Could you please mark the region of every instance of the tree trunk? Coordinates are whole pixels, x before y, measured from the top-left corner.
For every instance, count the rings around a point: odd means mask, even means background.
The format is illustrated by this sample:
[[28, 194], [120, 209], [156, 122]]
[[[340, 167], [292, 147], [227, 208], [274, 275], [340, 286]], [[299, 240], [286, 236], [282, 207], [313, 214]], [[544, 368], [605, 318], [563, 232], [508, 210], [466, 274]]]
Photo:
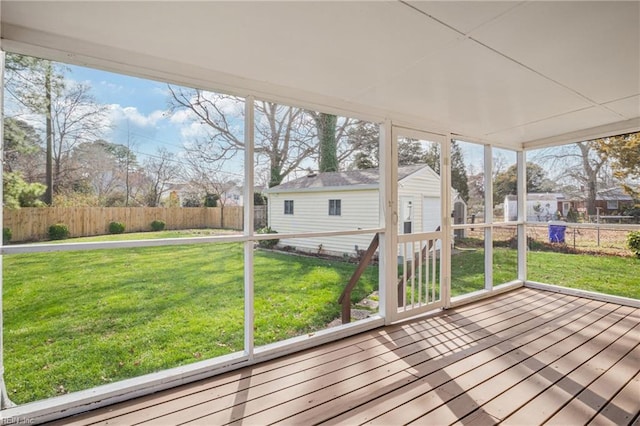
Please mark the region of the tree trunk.
[[45, 86], [46, 130], [46, 189], [43, 202], [51, 207], [53, 200], [53, 133], [52, 112], [51, 75], [52, 73], [51, 64], [49, 63], [46, 69], [45, 78]]
[[337, 116], [323, 113], [319, 113], [316, 117], [316, 123], [319, 141], [319, 172], [334, 172], [338, 171], [337, 142], [336, 138]]

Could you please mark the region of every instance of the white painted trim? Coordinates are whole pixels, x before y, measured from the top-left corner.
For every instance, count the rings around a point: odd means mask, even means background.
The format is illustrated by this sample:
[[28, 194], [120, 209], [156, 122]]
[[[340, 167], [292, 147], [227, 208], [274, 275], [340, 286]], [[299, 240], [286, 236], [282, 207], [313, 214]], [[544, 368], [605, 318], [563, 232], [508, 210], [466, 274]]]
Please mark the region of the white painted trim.
[[[444, 135], [449, 130], [442, 128], [441, 124], [421, 116], [414, 116], [381, 109], [337, 98], [257, 80], [253, 80], [149, 55], [146, 55], [69, 38], [9, 24], [4, 24], [1, 49], [8, 51], [76, 65], [90, 67], [133, 76], [240, 96], [254, 95], [258, 99], [308, 109], [380, 123], [388, 118], [396, 124], [418, 129], [430, 129]], [[164, 69], [181, 70], [178, 72], [163, 72]]]
[[453, 191], [451, 174], [452, 170], [451, 157], [452, 135], [450, 134], [442, 141], [441, 148], [441, 184], [440, 188], [441, 196], [441, 209], [442, 215], [441, 224], [442, 237], [440, 263], [440, 296], [444, 307], [449, 307], [451, 300], [451, 260], [453, 241], [452, 237], [453, 233], [451, 216], [450, 212], [453, 212], [452, 191]]
[[484, 154], [484, 187], [485, 191], [484, 202], [484, 222], [491, 225], [485, 228], [484, 236], [485, 256], [485, 282], [484, 289], [490, 291], [493, 286], [493, 200], [493, 183], [492, 179], [493, 173], [493, 154], [491, 145], [485, 145]]
[[532, 281], [526, 281], [524, 284], [525, 287], [554, 292], [601, 301], [609, 303], [614, 303], [626, 306], [630, 306], [636, 308], [640, 308], [640, 300], [618, 296], [578, 289], [543, 283]]
[[416, 241], [442, 239], [444, 240], [444, 235], [445, 235], [444, 231], [438, 231], [436, 232], [426, 232], [418, 233], [404, 234], [398, 235], [397, 240], [397, 244]]
[[244, 130], [244, 140], [245, 144], [244, 157], [244, 190], [244, 235], [249, 239], [244, 242], [244, 257], [243, 261], [244, 271], [244, 352], [250, 361], [254, 356], [254, 241], [250, 239], [254, 233], [254, 134], [255, 128], [254, 115], [255, 111], [254, 104], [254, 98], [250, 96], [245, 99]]
[[[3, 276], [2, 272], [3, 262], [3, 257], [0, 251], [0, 410], [6, 407], [14, 406], [9, 398], [4, 379], [4, 341], [3, 337], [4, 333], [3, 310]], [[4, 52], [0, 52], [0, 117], [4, 123], [4, 80], [5, 58]], [[0, 126], [0, 158], [4, 158], [4, 126]], [[3, 179], [0, 179], [0, 205], [4, 205], [3, 190]], [[3, 212], [0, 208], [0, 223], [3, 223]], [[4, 244], [0, 240], [0, 249]]]
[[488, 298], [523, 287], [523, 282], [519, 280], [516, 280], [493, 287], [491, 290], [481, 290], [452, 298], [451, 303], [451, 308], [458, 307], [470, 303]]
[[402, 136], [420, 140], [442, 143], [444, 137], [445, 139], [447, 134], [446, 132], [439, 133], [430, 131], [422, 130], [418, 127], [408, 126], [399, 125], [394, 123], [394, 128], [396, 132], [396, 136]]
[[526, 159], [526, 153], [520, 150], [517, 154], [517, 186], [518, 198], [517, 202], [518, 210], [518, 223], [517, 228], [518, 232], [517, 273], [518, 279], [523, 282], [527, 279], [527, 236], [526, 215], [527, 208], [526, 203], [527, 188]]
[[[206, 378], [247, 365], [247, 358], [239, 352], [210, 360], [206, 360], [195, 363], [108, 384], [81, 391], [17, 406], [2, 411], [2, 420], [7, 424], [11, 424], [7, 419], [22, 419], [23, 424], [39, 423], [49, 421], [134, 398], [149, 394]], [[24, 419], [32, 419], [32, 422], [25, 423]]]
[[381, 174], [380, 183], [384, 185], [384, 191], [381, 191], [383, 207], [385, 214], [384, 223], [386, 228], [383, 240], [384, 244], [383, 249], [384, 268], [379, 291], [381, 292], [380, 305], [384, 311], [385, 323], [389, 324], [396, 319], [398, 298], [396, 285], [397, 281], [397, 258], [399, 213], [398, 208], [398, 172], [397, 168], [398, 160], [396, 130], [391, 120], [386, 120], [384, 124], [380, 129], [380, 139], [379, 146]]
[[549, 147], [579, 142], [601, 138], [636, 132], [640, 131], [640, 117], [627, 120], [594, 127], [551, 137], [524, 142], [523, 146], [525, 150], [529, 150]]
[[[266, 240], [274, 238], [274, 234], [255, 234], [248, 236], [241, 234], [230, 236], [206, 237], [174, 238], [149, 240], [115, 241], [75, 243], [49, 244], [30, 244], [14, 245], [2, 247], [1, 254], [8, 254], [39, 253], [46, 252], [57, 252], [123, 248], [155, 247], [159, 246], [180, 245], [187, 245], [209, 243], [227, 243]], [[385, 231], [381, 228], [364, 229], [341, 231], [332, 231], [299, 233], [277, 234], [277, 238], [300, 238], [334, 236], [370, 234]]]
[[504, 142], [496, 141], [492, 141], [484, 138], [472, 137], [467, 135], [452, 133], [453, 140], [467, 143], [471, 143], [479, 145], [492, 145], [493, 147], [506, 149], [507, 150], [515, 150], [524, 149], [522, 143], [515, 147]]
[[435, 310], [441, 311], [445, 305], [444, 300], [440, 300], [440, 301], [432, 303], [427, 304], [423, 306], [410, 307], [406, 307], [406, 310], [400, 311], [396, 313], [396, 318], [395, 322], [400, 321], [406, 320], [410, 318], [422, 318], [426, 314], [428, 314]]
[[360, 333], [384, 326], [384, 319], [379, 314], [368, 318], [331, 328], [322, 330], [282, 341], [258, 347], [255, 350], [255, 358], [256, 362], [262, 362], [301, 351], [307, 349], [338, 340]]

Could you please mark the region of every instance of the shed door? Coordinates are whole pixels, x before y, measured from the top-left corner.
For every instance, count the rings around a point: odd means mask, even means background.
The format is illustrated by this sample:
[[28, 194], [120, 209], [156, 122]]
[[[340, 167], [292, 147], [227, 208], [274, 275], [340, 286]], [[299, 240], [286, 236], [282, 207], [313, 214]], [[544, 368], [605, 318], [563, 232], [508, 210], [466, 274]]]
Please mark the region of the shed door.
[[441, 202], [439, 197], [423, 197], [422, 212], [422, 232], [435, 232], [437, 227], [441, 226], [441, 216], [440, 212], [441, 206]]

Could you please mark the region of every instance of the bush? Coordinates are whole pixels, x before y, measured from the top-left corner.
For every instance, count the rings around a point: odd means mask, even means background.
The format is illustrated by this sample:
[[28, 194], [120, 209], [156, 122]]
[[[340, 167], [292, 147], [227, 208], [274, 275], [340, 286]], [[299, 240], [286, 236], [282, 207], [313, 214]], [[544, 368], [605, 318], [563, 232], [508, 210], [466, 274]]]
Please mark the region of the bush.
[[[259, 240], [258, 243], [259, 247], [264, 248], [270, 249], [274, 247], [278, 244], [279, 240], [280, 239], [270, 239], [266, 240]], [[269, 227], [263, 227], [265, 228], [261, 228], [256, 231], [257, 234], [277, 234], [277, 232]]]
[[262, 194], [258, 192], [254, 192], [254, 205], [257, 206], [267, 205], [267, 197]]
[[125, 224], [121, 222], [118, 222], [114, 221], [109, 224], [109, 233], [112, 234], [120, 234], [124, 232], [125, 230]]
[[637, 257], [640, 258], [640, 231], [633, 231], [628, 234], [627, 239], [627, 244], [633, 253], [634, 252]]
[[220, 199], [219, 195], [215, 194], [206, 194], [204, 201], [204, 206], [207, 207], [217, 207], [218, 201]]
[[10, 228], [5, 228], [7, 227], [3, 228], [3, 243], [4, 245], [8, 244], [11, 240], [12, 236], [12, 232]]
[[161, 231], [165, 229], [166, 223], [163, 221], [159, 220], [155, 220], [151, 222], [151, 227], [152, 231]]
[[52, 240], [60, 240], [67, 239], [70, 233], [67, 225], [60, 223], [49, 226], [49, 238]]

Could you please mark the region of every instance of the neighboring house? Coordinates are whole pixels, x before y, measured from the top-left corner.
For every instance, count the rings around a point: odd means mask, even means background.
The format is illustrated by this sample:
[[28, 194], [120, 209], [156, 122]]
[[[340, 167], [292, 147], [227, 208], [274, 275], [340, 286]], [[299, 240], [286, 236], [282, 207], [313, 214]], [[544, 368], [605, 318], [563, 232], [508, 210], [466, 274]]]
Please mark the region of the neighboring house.
[[[376, 228], [380, 227], [379, 184], [379, 169], [366, 169], [352, 171], [319, 173], [293, 180], [267, 190], [270, 227], [280, 233], [299, 233], [315, 231], [334, 231], [356, 229]], [[398, 167], [399, 233], [434, 232], [441, 222], [440, 177], [428, 166], [423, 164]], [[337, 254], [356, 254], [356, 250], [366, 250], [374, 235], [357, 235], [352, 236], [288, 239], [280, 240], [280, 246], [291, 246], [304, 251]]]
[[225, 206], [243, 206], [244, 204], [243, 188], [232, 182], [224, 186], [224, 191], [220, 195], [220, 203]]
[[634, 206], [634, 201], [632, 197], [623, 191], [623, 189], [618, 187], [597, 191], [596, 198], [596, 208], [600, 208], [600, 215], [620, 215], [626, 210]]
[[[546, 222], [555, 219], [559, 213], [565, 216], [571, 206], [562, 193], [528, 193], [526, 205], [527, 207], [526, 220], [530, 222]], [[516, 221], [518, 216], [517, 209], [517, 195], [507, 195], [504, 201], [504, 221]]]
[[[560, 193], [527, 193], [527, 221], [532, 222], [544, 222], [555, 219], [559, 215], [566, 218], [570, 209], [582, 214], [586, 214], [586, 197], [584, 194], [580, 196], [570, 196]], [[596, 206], [600, 211], [600, 215], [604, 216], [609, 215], [618, 215], [634, 205], [634, 200], [620, 188], [612, 188], [598, 191], [596, 197]], [[505, 199], [504, 203], [505, 213], [505, 221], [513, 221], [517, 220], [517, 197], [514, 195], [508, 195]]]

